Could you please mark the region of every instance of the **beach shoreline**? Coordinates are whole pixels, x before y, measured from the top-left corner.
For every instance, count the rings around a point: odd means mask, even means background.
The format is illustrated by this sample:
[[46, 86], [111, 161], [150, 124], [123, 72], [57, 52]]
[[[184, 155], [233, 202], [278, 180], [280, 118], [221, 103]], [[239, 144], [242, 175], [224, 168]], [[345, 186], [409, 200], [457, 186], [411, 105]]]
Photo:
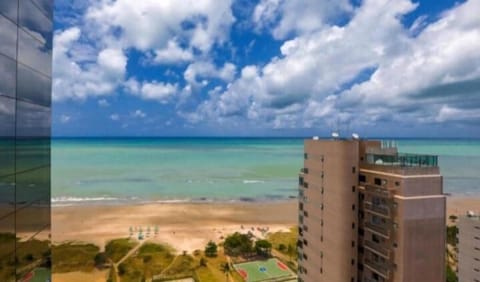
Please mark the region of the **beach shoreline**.
[[[149, 228], [153, 231], [157, 226], [159, 231], [157, 236], [152, 235], [146, 239], [168, 244], [178, 251], [192, 252], [197, 249], [203, 249], [209, 240], [220, 242], [226, 235], [236, 232], [252, 232], [258, 236], [262, 236], [256, 228], [268, 228], [270, 232], [285, 231], [292, 227], [297, 225], [298, 213], [296, 200], [288, 201], [266, 202], [211, 202], [205, 203], [197, 202], [153, 203], [143, 204], [105, 205], [81, 205], [52, 207], [52, 243], [57, 244], [67, 242], [80, 242], [93, 243], [102, 248], [109, 240], [129, 237], [131, 234], [130, 229], [137, 230], [141, 227], [144, 232]], [[136, 230], [132, 237], [139, 238]]]

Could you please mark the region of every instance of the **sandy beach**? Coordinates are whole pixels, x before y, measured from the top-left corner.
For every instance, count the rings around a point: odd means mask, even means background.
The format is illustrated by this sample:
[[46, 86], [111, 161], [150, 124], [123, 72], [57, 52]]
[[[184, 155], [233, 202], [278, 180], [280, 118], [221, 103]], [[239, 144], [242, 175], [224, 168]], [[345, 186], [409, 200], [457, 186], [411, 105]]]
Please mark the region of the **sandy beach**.
[[455, 215], [457, 216], [466, 214], [467, 211], [472, 211], [480, 215], [480, 196], [465, 197], [463, 196], [448, 196], [447, 199], [447, 220], [450, 215]]
[[287, 229], [297, 224], [297, 201], [274, 203], [169, 203], [137, 205], [99, 206], [82, 206], [56, 207], [52, 208], [52, 243], [59, 243], [67, 241], [77, 241], [94, 243], [102, 248], [109, 239], [129, 237], [130, 233], [129, 228], [141, 227], [144, 231], [149, 227], [153, 230], [156, 225], [159, 230], [157, 237], [152, 235], [148, 239], [169, 244], [179, 251], [185, 250], [190, 252], [196, 249], [203, 249], [208, 240], [220, 241], [223, 236], [238, 231], [245, 232], [254, 228], [256, 236], [261, 233], [255, 228], [259, 227], [263, 228], [268, 227], [271, 232]]
[[[285, 230], [297, 224], [297, 204], [295, 200], [287, 202], [271, 203], [167, 203], [136, 205], [54, 207], [52, 211], [52, 239], [54, 243], [69, 241], [91, 242], [102, 248], [107, 241], [116, 238], [128, 237], [130, 233], [129, 228], [141, 227], [145, 230], [150, 226], [152, 230], [157, 226], [159, 230], [157, 237], [152, 236], [148, 239], [164, 242], [171, 245], [179, 251], [192, 251], [196, 249], [202, 249], [209, 240], [220, 241], [223, 236], [238, 231], [248, 231], [253, 227], [258, 234], [257, 227], [269, 227], [270, 231]], [[448, 196], [447, 201], [447, 220], [450, 215], [461, 215], [470, 210], [480, 213], [480, 197], [466, 197]]]

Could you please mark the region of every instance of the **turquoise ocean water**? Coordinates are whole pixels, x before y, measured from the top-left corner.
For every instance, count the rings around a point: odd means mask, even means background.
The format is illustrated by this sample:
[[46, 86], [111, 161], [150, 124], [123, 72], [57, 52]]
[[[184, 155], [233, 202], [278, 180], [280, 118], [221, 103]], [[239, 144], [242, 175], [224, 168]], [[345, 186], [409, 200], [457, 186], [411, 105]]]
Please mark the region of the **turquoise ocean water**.
[[[296, 196], [298, 172], [303, 165], [303, 139], [231, 138], [117, 138], [97, 139], [76, 138], [78, 139], [53, 139], [52, 144], [52, 200], [54, 205], [68, 205], [86, 203], [116, 203], [170, 201], [247, 201], [286, 200]], [[480, 195], [480, 140], [405, 140], [396, 140], [400, 151], [414, 153], [439, 155], [439, 163], [444, 179], [444, 191], [453, 195]]]

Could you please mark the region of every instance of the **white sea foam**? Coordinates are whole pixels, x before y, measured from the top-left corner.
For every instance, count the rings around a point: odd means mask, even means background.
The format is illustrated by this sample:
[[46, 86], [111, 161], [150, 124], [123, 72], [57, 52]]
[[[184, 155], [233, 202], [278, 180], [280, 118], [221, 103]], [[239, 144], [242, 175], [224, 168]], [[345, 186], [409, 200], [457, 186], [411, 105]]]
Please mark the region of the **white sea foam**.
[[259, 180], [243, 180], [243, 184], [254, 184], [261, 183], [265, 183], [265, 181]]
[[89, 202], [108, 201], [115, 201], [120, 199], [113, 197], [56, 197], [51, 199], [51, 202], [54, 204], [76, 203], [85, 202]]

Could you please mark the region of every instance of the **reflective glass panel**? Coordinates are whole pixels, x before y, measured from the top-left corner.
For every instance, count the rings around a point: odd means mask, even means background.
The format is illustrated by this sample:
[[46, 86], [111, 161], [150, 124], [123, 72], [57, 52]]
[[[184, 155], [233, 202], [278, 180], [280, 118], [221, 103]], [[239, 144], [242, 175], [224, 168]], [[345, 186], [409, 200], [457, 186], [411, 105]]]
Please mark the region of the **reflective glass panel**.
[[18, 81], [17, 98], [23, 100], [46, 106], [50, 106], [51, 98], [51, 79], [44, 75], [32, 70], [29, 68], [19, 63], [18, 68]]
[[15, 97], [16, 74], [16, 62], [12, 59], [6, 56], [0, 55], [0, 95], [6, 96]]
[[16, 59], [16, 50], [17, 30], [17, 26], [5, 17], [0, 14], [0, 53], [4, 54], [12, 58]]

